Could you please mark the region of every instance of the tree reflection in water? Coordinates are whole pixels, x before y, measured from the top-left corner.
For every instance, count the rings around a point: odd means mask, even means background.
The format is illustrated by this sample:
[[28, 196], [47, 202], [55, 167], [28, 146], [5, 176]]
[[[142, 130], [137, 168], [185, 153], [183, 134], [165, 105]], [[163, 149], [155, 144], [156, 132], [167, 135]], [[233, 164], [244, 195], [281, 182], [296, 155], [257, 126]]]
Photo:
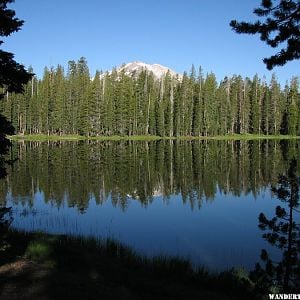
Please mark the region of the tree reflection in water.
[[52, 142], [46, 143], [36, 142], [14, 143], [11, 153], [11, 158], [19, 158], [13, 166], [7, 168], [8, 175], [6, 179], [0, 181], [0, 201], [5, 202], [8, 192], [16, 202], [31, 201], [33, 197], [27, 197], [38, 192], [42, 192], [46, 203], [51, 202], [60, 208], [66, 200], [69, 207], [76, 207], [81, 212], [85, 212], [89, 206], [90, 199], [95, 198], [97, 204], [102, 204], [110, 198], [114, 206], [127, 210], [130, 199], [134, 199], [146, 207], [159, 195], [168, 203], [170, 196], [180, 194], [184, 203], [190, 205], [192, 209], [200, 208], [204, 201], [212, 202], [218, 193], [231, 194], [237, 197], [251, 193], [256, 197], [262, 189], [276, 183], [278, 174], [284, 173], [288, 166], [287, 159], [293, 156], [299, 157], [300, 142], [296, 140], [283, 141], [267, 140], [245, 141], [173, 141], [163, 140], [148, 142], [144, 141], [68, 142]]

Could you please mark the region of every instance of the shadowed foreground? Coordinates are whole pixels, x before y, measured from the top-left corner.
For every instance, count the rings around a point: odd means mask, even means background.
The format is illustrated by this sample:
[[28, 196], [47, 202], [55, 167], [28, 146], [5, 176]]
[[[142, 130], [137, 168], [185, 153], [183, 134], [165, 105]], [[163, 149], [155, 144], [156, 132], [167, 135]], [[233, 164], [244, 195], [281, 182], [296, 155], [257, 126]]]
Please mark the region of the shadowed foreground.
[[202, 269], [195, 271], [189, 262], [177, 259], [159, 258], [147, 259], [137, 255], [132, 251], [111, 240], [99, 241], [61, 236], [53, 236], [41, 234], [30, 234], [10, 231], [6, 238], [6, 250], [1, 252], [0, 281], [0, 299], [7, 299], [255, 299], [251, 283], [241, 273], [235, 272], [215, 274], [210, 274]]

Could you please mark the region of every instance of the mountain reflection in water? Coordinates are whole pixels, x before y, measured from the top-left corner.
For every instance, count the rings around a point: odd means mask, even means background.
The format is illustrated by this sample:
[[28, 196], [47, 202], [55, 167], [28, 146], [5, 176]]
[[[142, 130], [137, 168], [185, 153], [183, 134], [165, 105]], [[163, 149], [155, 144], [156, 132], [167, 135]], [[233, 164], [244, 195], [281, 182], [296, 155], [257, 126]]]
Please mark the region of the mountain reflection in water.
[[[272, 213], [277, 205], [276, 200], [272, 198], [271, 185], [275, 185], [279, 174], [285, 174], [289, 166], [289, 158], [294, 157], [299, 158], [300, 141], [294, 140], [282, 141], [268, 140], [246, 141], [184, 141], [163, 140], [147, 142], [143, 141], [69, 142], [35, 142], [15, 143], [11, 150], [10, 159], [19, 158], [14, 164], [7, 169], [8, 176], [0, 182], [1, 201], [13, 208], [13, 217], [12, 228], [27, 230], [43, 230], [47, 232], [100, 237], [113, 237], [131, 246], [139, 252], [148, 255], [178, 255], [190, 258], [195, 264], [203, 264], [215, 269], [223, 269], [242, 265], [249, 269], [253, 267], [262, 248], [268, 249], [275, 257], [279, 254], [263, 240], [257, 225], [259, 212]], [[300, 174], [299, 163], [296, 172]]]

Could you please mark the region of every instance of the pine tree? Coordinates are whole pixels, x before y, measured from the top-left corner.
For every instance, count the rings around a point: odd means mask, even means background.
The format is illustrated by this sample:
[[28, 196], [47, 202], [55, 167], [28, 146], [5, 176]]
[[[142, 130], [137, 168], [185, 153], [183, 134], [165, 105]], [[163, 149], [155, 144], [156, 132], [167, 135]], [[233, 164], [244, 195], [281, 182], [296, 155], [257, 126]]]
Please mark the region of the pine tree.
[[231, 110], [230, 107], [230, 79], [226, 76], [222, 82], [221, 82], [217, 92], [218, 93], [217, 95], [219, 107], [220, 125], [220, 127], [218, 131], [218, 134], [223, 135], [228, 134], [230, 131]]
[[204, 113], [204, 134], [205, 136], [212, 135], [217, 135], [217, 133], [219, 126], [219, 117], [217, 103], [217, 84], [215, 74], [211, 73], [207, 75], [204, 85], [203, 91]]
[[91, 126], [90, 133], [92, 136], [96, 136], [100, 134], [101, 134], [101, 123], [102, 113], [101, 109], [103, 105], [103, 91], [102, 82], [100, 78], [100, 72], [96, 71], [95, 75], [91, 84], [91, 86], [89, 98], [89, 112], [88, 114], [90, 126]]
[[181, 134], [181, 121], [182, 116], [183, 104], [181, 98], [181, 85], [182, 84], [178, 83], [175, 88], [174, 101], [174, 136], [179, 137]]
[[181, 84], [181, 92], [180, 90], [182, 106], [181, 107], [181, 115], [180, 122], [181, 126], [180, 131], [180, 135], [185, 136], [190, 135], [192, 131], [192, 101], [192, 93], [190, 79], [186, 72], [185, 74], [184, 72]]
[[261, 130], [261, 96], [262, 92], [261, 83], [259, 79], [257, 73], [252, 80], [250, 96], [250, 106], [249, 127], [249, 132], [252, 133], [256, 134], [260, 134]]
[[173, 130], [174, 104], [174, 85], [173, 80], [169, 72], [167, 72], [167, 73], [163, 79], [164, 81], [164, 91], [163, 100], [165, 123], [165, 134], [168, 136], [173, 136]]
[[149, 74], [148, 77], [148, 94], [147, 113], [147, 128], [148, 126], [147, 134], [156, 135], [156, 125], [155, 106], [156, 100], [158, 97], [158, 93], [159, 89], [158, 84], [153, 75], [154, 74]]
[[50, 120], [51, 118], [51, 124], [50, 128], [52, 134], [60, 134], [64, 133], [64, 124], [63, 120], [65, 117], [65, 95], [66, 95], [64, 79], [64, 71], [62, 66], [58, 65], [56, 69], [53, 73], [53, 93], [52, 102], [53, 102], [51, 106], [52, 108], [50, 113], [51, 115]]
[[280, 292], [297, 292], [299, 289], [299, 282], [300, 278], [299, 273], [300, 264], [299, 255], [299, 239], [298, 230], [299, 226], [296, 221], [296, 214], [299, 213], [299, 178], [296, 174], [297, 161], [294, 157], [290, 162], [290, 165], [287, 174], [283, 174], [278, 177], [278, 182], [276, 186], [272, 188], [272, 192], [286, 205], [282, 206], [278, 205], [275, 211], [275, 215], [272, 219], [268, 219], [263, 212], [259, 214], [259, 228], [264, 231], [263, 238], [269, 243], [282, 251], [282, 259], [274, 261], [266, 250], [262, 248], [261, 255], [262, 265], [258, 262], [254, 271], [250, 273], [251, 278], [256, 284], [260, 288], [267, 291], [275, 285]]
[[269, 89], [270, 91], [270, 120], [269, 128], [270, 134], [273, 134], [278, 135], [280, 132], [280, 127], [282, 120], [282, 106], [281, 99], [280, 85], [277, 83], [275, 74], [273, 74], [272, 77]]
[[78, 95], [79, 107], [79, 111], [77, 115], [78, 131], [79, 134], [88, 136], [90, 132], [90, 128], [89, 115], [88, 116], [89, 110], [90, 88], [90, 76], [88, 67], [86, 59], [82, 56], [77, 63], [77, 77], [76, 79]]
[[193, 107], [193, 135], [196, 136], [200, 136], [202, 132], [202, 122], [203, 110], [202, 106], [203, 96], [203, 85], [204, 81], [202, 72], [202, 68], [200, 66], [199, 70], [198, 79], [197, 77], [197, 82], [194, 83], [194, 95], [193, 102], [194, 100]]
[[261, 129], [264, 134], [268, 135], [269, 133], [270, 117], [271, 119], [270, 110], [270, 92], [267, 86], [266, 82], [263, 82], [263, 93], [261, 109], [262, 120], [261, 125]]
[[[41, 90], [39, 96], [39, 101], [41, 124], [41, 132], [45, 134], [50, 134], [50, 119], [52, 104], [52, 74], [53, 70], [48, 70], [50, 69], [46, 68], [44, 70], [43, 78], [41, 84]], [[19, 130], [21, 129], [20, 127]]]
[[147, 118], [149, 103], [148, 82], [148, 72], [144, 69], [138, 76], [136, 81], [135, 88], [135, 112], [136, 120], [135, 129], [137, 133], [137, 134], [142, 135], [140, 134], [145, 134], [147, 125]]
[[291, 81], [290, 86], [288, 97], [288, 106], [287, 110], [288, 114], [288, 134], [292, 135], [296, 135], [298, 130], [300, 121], [298, 118], [299, 114], [298, 110], [299, 104], [299, 82], [298, 78], [293, 77]]
[[165, 90], [165, 84], [164, 80], [160, 80], [160, 90], [158, 98], [156, 101], [155, 113], [156, 117], [156, 131], [157, 135], [164, 137], [165, 135], [165, 120], [164, 101], [163, 101]]
[[104, 99], [105, 99], [104, 108], [105, 115], [104, 116], [104, 131], [105, 135], [112, 135], [114, 134], [115, 122], [114, 123], [115, 117], [114, 115], [115, 113], [114, 109], [115, 105], [115, 84], [118, 77], [116, 70], [114, 69], [111, 74], [106, 76], [105, 78], [104, 85], [104, 92], [105, 90]]
[[241, 117], [241, 133], [247, 133], [249, 132], [250, 114], [250, 98], [251, 86], [251, 82], [249, 78], [245, 78], [243, 81], [243, 90], [241, 110], [242, 110]]
[[270, 70], [275, 66], [281, 66], [289, 61], [300, 58], [300, 33], [299, 29], [300, 13], [300, 5], [299, 1], [285, 0], [276, 1], [268, 0], [262, 0], [261, 7], [254, 9], [254, 13], [259, 17], [263, 19], [263, 21], [256, 21], [255, 23], [239, 22], [232, 20], [230, 25], [236, 33], [259, 34], [262, 41], [266, 42], [270, 46], [274, 48], [278, 47], [280, 44], [284, 43], [284, 47], [281, 51], [270, 57], [263, 60], [269, 70]]
[[36, 76], [32, 77], [32, 78], [30, 82], [31, 88], [31, 100], [29, 105], [29, 109], [31, 113], [31, 126], [29, 129], [29, 133], [38, 133], [39, 123], [39, 105], [38, 101], [39, 85], [39, 81]]

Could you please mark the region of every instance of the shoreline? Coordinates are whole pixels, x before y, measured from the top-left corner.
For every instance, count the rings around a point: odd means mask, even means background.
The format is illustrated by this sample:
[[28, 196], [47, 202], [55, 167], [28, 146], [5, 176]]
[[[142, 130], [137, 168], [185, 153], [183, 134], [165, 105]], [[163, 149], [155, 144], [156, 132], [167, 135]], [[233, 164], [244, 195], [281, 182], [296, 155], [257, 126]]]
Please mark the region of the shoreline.
[[193, 136], [181, 136], [175, 137], [165, 136], [165, 137], [150, 135], [143, 135], [121, 136], [92, 136], [70, 135], [57, 135], [35, 134], [31, 134], [27, 135], [15, 135], [7, 136], [8, 139], [12, 141], [78, 141], [82, 140], [93, 141], [145, 141], [168, 140], [182, 140], [186, 141], [203, 140], [268, 140], [279, 140], [300, 139], [300, 136], [282, 135], [267, 135], [245, 134], [240, 134], [217, 136], [201, 136], [197, 137]]
[[55, 235], [39, 232], [25, 232], [13, 230], [9, 230], [6, 234], [6, 242], [10, 250], [5, 251], [0, 265], [1, 297], [8, 299], [34, 299], [46, 297], [50, 299], [64, 298], [73, 299], [156, 299], [224, 299], [228, 300], [232, 299], [261, 299], [257, 290], [245, 271], [237, 269], [218, 273], [213, 273], [200, 266], [195, 269], [188, 260], [175, 257], [161, 256], [150, 258], [138, 254], [130, 248], [112, 239], [96, 239]]

